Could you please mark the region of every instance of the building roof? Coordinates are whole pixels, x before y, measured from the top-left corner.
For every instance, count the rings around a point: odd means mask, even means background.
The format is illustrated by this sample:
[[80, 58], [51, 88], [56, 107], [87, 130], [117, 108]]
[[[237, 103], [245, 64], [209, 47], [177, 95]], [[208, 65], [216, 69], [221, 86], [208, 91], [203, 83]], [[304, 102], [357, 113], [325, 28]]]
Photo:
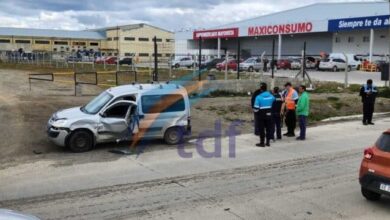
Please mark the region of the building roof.
[[174, 33], [170, 31], [162, 28], [147, 24], [143, 23], [140, 23], [138, 24], [123, 25], [115, 26], [108, 27], [97, 29], [96, 30], [104, 31], [102, 30], [115, 30], [119, 28], [120, 29], [125, 30], [129, 30], [143, 28], [144, 26], [148, 26], [154, 28], [167, 32]]
[[211, 28], [225, 28], [241, 26], [266, 25], [288, 23], [311, 21], [326, 21], [333, 19], [339, 19], [357, 17], [365, 17], [381, 15], [389, 15], [389, 2], [379, 1], [372, 2], [344, 2], [322, 3], [316, 3], [301, 7], [287, 10], [257, 17], [241, 21], [226, 24]]
[[0, 27], [0, 36], [5, 36], [28, 37], [41, 37], [60, 38], [83, 39], [88, 39], [101, 40], [106, 38], [105, 33], [100, 31], [76, 31], [62, 30], [42, 29], [22, 28]]

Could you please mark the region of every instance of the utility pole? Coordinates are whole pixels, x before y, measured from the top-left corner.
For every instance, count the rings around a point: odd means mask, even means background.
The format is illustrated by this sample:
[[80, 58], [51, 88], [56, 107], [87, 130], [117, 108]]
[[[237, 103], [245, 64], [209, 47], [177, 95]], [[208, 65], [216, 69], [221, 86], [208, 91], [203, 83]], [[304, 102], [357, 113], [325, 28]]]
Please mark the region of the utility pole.
[[158, 81], [158, 56], [157, 58], [158, 50], [157, 43], [157, 39], [156, 35], [153, 39], [154, 45], [154, 68], [153, 77], [153, 81]]

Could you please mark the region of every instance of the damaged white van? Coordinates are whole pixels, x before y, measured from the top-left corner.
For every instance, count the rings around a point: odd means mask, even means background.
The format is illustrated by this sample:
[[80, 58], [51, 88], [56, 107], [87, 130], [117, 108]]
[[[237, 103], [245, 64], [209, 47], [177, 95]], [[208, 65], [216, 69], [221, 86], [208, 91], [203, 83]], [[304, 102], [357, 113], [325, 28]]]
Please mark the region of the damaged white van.
[[97, 144], [102, 143], [122, 141], [131, 141], [132, 137], [136, 134], [142, 138], [163, 138], [167, 144], [178, 144], [183, 140], [183, 136], [189, 134], [191, 130], [190, 117], [190, 104], [187, 92], [185, 88], [179, 85], [171, 84], [136, 84], [120, 86], [108, 89], [92, 100], [86, 105], [58, 111], [52, 115], [48, 122], [47, 131], [50, 140], [60, 146], [64, 146], [68, 147], [75, 152], [84, 152], [90, 150]]

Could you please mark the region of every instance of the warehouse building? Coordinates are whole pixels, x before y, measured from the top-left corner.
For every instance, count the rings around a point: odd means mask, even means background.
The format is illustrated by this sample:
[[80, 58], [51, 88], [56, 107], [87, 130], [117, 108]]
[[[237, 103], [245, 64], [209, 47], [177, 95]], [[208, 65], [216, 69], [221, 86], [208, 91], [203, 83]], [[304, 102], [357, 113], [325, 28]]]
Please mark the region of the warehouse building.
[[94, 30], [76, 31], [56, 30], [0, 27], [0, 51], [17, 51], [21, 49], [27, 53], [32, 52], [50, 52], [71, 53], [80, 50], [84, 50], [96, 52], [109, 56], [134, 56], [140, 59], [145, 59], [149, 60], [153, 53], [153, 38], [156, 37], [159, 50], [157, 56], [164, 57], [170, 57], [174, 50], [174, 33], [160, 28], [145, 24], [135, 24], [129, 25], [111, 27]]
[[377, 2], [357, 2], [335, 3], [318, 3], [294, 9], [271, 14], [207, 29], [177, 32], [175, 36], [176, 46], [176, 54], [189, 54], [194, 55], [198, 54], [199, 37], [202, 39], [202, 55], [220, 56], [228, 52], [233, 55], [237, 54], [239, 44], [241, 56], [258, 56], [264, 53], [269, 56], [272, 52], [273, 41], [275, 41], [275, 54], [279, 59], [283, 56], [300, 56], [305, 41], [307, 45], [307, 54], [315, 56], [321, 53], [346, 53], [360, 55], [372, 59], [389, 55], [389, 3], [383, 1]]

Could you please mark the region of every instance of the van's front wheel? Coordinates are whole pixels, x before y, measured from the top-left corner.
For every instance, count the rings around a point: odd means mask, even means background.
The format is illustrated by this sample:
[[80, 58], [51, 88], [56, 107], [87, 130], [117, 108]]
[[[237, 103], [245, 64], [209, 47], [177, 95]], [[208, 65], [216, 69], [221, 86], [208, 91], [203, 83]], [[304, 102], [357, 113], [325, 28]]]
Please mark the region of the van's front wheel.
[[91, 133], [87, 131], [83, 130], [77, 130], [79, 131], [74, 131], [69, 138], [68, 145], [69, 149], [73, 152], [78, 153], [85, 152], [91, 150], [93, 147], [93, 137]]
[[167, 129], [167, 130], [164, 135], [164, 140], [167, 144], [171, 145], [175, 145], [181, 143], [183, 140], [183, 129], [182, 129], [179, 127], [174, 127]]

